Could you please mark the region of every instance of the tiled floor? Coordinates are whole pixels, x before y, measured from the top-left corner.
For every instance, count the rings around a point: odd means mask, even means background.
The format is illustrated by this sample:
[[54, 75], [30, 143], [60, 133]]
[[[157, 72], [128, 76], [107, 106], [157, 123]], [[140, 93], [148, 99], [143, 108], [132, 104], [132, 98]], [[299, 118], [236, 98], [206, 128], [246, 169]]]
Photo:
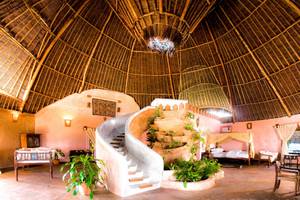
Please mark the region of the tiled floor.
[[[168, 199], [181, 200], [185, 199], [194, 200], [200, 199], [211, 200], [225, 200], [229, 199], [236, 200], [254, 200], [259, 199], [264, 200], [289, 199], [300, 200], [300, 196], [295, 197], [293, 191], [294, 187], [293, 183], [284, 181], [276, 193], [272, 192], [274, 177], [274, 167], [267, 168], [263, 166], [252, 166], [250, 167], [245, 167], [241, 169], [237, 168], [224, 168], [225, 174], [225, 178], [217, 182], [217, 185], [213, 188], [205, 191], [193, 192], [186, 192], [173, 190], [161, 189], [129, 197], [123, 199], [128, 200], [170, 200]], [[19, 182], [16, 182], [13, 171], [11, 171], [0, 174], [0, 200], [61, 200], [84, 199], [89, 199], [86, 197], [80, 196], [74, 197], [65, 191], [64, 184], [61, 180], [61, 175], [57, 167], [52, 181], [49, 180], [48, 168], [44, 167], [34, 167], [19, 171]], [[95, 194], [95, 199], [105, 200], [110, 199], [117, 200], [122, 198], [116, 196], [109, 192], [102, 189], [98, 189]]]

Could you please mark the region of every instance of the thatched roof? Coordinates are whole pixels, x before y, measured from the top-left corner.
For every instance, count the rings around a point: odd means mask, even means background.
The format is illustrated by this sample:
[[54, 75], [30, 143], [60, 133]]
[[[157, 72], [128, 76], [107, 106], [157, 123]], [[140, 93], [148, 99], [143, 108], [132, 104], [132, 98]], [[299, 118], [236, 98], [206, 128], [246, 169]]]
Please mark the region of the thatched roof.
[[[237, 1], [227, 0], [189, 0], [183, 1], [171, 0], [26, 0], [1, 0], [0, 8], [0, 107], [34, 113], [46, 106], [70, 94], [93, 88], [107, 89], [123, 92], [134, 97], [141, 107], [147, 105], [155, 98], [175, 98], [188, 96], [190, 91], [194, 102], [199, 107], [219, 107], [233, 110], [235, 121], [255, 120], [287, 116], [300, 113], [300, 6], [298, 0], [241, 0]], [[146, 45], [149, 36], [158, 35], [167, 35], [176, 41], [177, 36], [173, 37], [178, 32], [181, 39], [173, 56], [150, 51]]]

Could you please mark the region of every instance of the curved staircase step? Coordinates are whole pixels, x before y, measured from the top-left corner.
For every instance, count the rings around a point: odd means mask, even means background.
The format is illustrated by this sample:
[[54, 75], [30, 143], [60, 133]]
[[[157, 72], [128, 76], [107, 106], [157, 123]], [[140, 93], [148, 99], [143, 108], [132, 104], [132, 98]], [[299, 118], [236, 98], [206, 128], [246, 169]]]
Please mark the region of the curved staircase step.
[[121, 141], [119, 142], [124, 141], [124, 137], [120, 138], [119, 137], [115, 137], [114, 139], [113, 137], [113, 141]]
[[142, 171], [135, 171], [137, 172], [132, 172], [130, 173], [129, 171], [128, 175], [130, 179], [133, 178], [139, 178], [143, 177], [143, 173], [144, 174]]
[[121, 145], [121, 142], [110, 142], [111, 145]]
[[144, 183], [146, 184], [142, 184], [138, 186], [140, 189], [148, 188], [153, 186], [153, 184], [149, 183]]
[[137, 170], [137, 165], [130, 165], [132, 166], [128, 166], [128, 173], [135, 173]]
[[144, 180], [144, 177], [140, 177], [138, 178], [131, 178], [130, 177], [129, 182], [140, 182]]
[[134, 187], [138, 187], [143, 184], [150, 183], [150, 178], [148, 177], [144, 177], [140, 178], [135, 178], [129, 179], [129, 185]]

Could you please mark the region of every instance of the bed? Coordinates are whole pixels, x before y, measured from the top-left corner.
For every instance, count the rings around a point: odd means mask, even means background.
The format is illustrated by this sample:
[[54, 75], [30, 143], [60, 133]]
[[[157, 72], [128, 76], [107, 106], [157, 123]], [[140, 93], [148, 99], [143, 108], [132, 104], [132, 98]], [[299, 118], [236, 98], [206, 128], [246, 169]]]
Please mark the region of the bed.
[[19, 166], [32, 165], [38, 165], [45, 164], [49, 165], [49, 171], [50, 179], [54, 178], [53, 177], [52, 159], [55, 151], [49, 148], [40, 147], [38, 148], [23, 148], [15, 151], [14, 156], [14, 167], [15, 171], [16, 181], [18, 181], [18, 170]]
[[[230, 159], [243, 160], [247, 161], [249, 166], [251, 163], [251, 158], [254, 158], [255, 153], [254, 150], [253, 140], [252, 133], [247, 132], [249, 133], [216, 133], [208, 134], [207, 137], [206, 148], [207, 146], [207, 152], [210, 152], [210, 157], [218, 159]], [[211, 145], [213, 145], [217, 146], [229, 140], [235, 140], [243, 142], [247, 144], [247, 149], [246, 151], [242, 150], [233, 150], [225, 151], [221, 148], [214, 148], [210, 149]]]

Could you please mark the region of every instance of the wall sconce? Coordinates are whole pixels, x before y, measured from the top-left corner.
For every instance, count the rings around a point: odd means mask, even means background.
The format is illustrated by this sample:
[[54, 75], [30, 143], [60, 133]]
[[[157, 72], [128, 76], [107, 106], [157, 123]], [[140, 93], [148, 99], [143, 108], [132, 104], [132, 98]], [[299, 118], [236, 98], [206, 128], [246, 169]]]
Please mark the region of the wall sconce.
[[64, 119], [64, 122], [66, 127], [70, 127], [71, 125], [71, 120], [69, 119]]
[[300, 131], [300, 122], [298, 122], [297, 125], [296, 131]]
[[66, 116], [65, 115], [64, 120], [65, 127], [71, 127], [71, 123], [72, 119], [70, 116]]
[[252, 129], [252, 123], [247, 123], [246, 125], [247, 129]]
[[13, 122], [16, 122], [18, 119], [20, 112], [16, 111], [12, 111], [12, 114]]
[[88, 102], [87, 105], [88, 108], [91, 108], [91, 102]]

